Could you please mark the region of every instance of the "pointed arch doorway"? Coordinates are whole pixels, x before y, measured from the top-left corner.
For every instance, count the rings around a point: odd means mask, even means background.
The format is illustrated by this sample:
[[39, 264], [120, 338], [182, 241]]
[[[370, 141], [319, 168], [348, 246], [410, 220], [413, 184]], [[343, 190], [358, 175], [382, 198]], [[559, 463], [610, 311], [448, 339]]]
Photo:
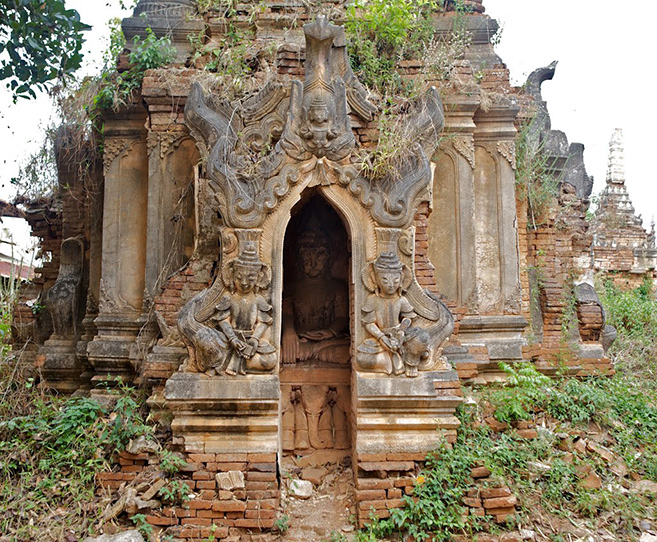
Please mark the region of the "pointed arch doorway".
[[352, 442], [351, 374], [350, 275], [351, 245], [349, 235], [339, 215], [319, 193], [312, 191], [292, 209], [292, 216], [285, 233], [283, 260], [284, 273], [282, 302], [283, 310], [280, 375], [282, 406], [282, 455], [301, 459], [306, 464], [338, 463], [351, 456]]

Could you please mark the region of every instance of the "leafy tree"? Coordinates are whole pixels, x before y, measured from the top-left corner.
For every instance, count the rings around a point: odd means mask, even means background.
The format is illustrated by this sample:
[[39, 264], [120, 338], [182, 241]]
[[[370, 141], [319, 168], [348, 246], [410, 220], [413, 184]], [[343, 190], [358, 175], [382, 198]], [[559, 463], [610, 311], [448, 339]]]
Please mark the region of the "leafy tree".
[[83, 42], [82, 32], [91, 28], [80, 21], [78, 11], [71, 9], [66, 9], [64, 0], [0, 0], [0, 80], [6, 80], [7, 87], [12, 91], [14, 100], [19, 97], [27, 98], [36, 96], [35, 89], [45, 90], [48, 82], [71, 73], [80, 67], [82, 58], [81, 50]]

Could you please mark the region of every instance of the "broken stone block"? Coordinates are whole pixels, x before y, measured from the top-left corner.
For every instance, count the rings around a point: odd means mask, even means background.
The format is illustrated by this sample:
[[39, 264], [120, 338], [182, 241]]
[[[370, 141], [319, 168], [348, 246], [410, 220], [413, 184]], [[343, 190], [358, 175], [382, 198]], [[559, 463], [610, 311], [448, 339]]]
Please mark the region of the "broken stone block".
[[657, 483], [647, 480], [641, 480], [636, 483], [633, 488], [634, 492], [643, 493], [643, 494], [648, 493], [653, 493], [657, 494]]
[[483, 467], [476, 467], [471, 470], [471, 474], [472, 478], [483, 478], [487, 477], [491, 475], [491, 471], [487, 468], [482, 466]]
[[528, 465], [535, 476], [539, 475], [537, 476], [543, 475], [547, 473], [552, 469], [551, 465], [543, 462], [535, 461], [529, 461]]
[[216, 478], [217, 483], [220, 489], [226, 491], [231, 491], [235, 489], [245, 489], [245, 482], [244, 473], [240, 471], [229, 471], [227, 472], [217, 473]]
[[594, 471], [590, 471], [586, 476], [582, 478], [579, 482], [580, 487], [587, 489], [600, 489], [602, 483], [600, 478]]
[[144, 539], [140, 532], [136, 530], [127, 531], [113, 535], [108, 535], [106, 534], [99, 537], [94, 538], [90, 537], [85, 538], [82, 542], [144, 542]]
[[587, 449], [595, 453], [602, 458], [605, 462], [609, 463], [613, 461], [616, 457], [614, 453], [608, 449], [601, 445], [594, 442], [589, 441], [587, 444]]
[[293, 496], [300, 499], [307, 499], [311, 497], [313, 492], [313, 486], [310, 481], [302, 480], [292, 480], [290, 483], [289, 493]]
[[141, 497], [145, 501], [151, 500], [159, 491], [159, 490], [166, 485], [166, 481], [163, 479], [159, 479], [149, 487], [150, 488], [145, 491]]
[[153, 453], [157, 452], [159, 448], [159, 444], [155, 442], [148, 440], [146, 436], [142, 435], [135, 440], [131, 440], [126, 448], [126, 451], [131, 454], [137, 455], [141, 453]]
[[327, 470], [323, 468], [311, 468], [309, 467], [302, 470], [301, 476], [303, 480], [309, 481], [315, 485], [319, 485], [322, 480], [327, 473]]

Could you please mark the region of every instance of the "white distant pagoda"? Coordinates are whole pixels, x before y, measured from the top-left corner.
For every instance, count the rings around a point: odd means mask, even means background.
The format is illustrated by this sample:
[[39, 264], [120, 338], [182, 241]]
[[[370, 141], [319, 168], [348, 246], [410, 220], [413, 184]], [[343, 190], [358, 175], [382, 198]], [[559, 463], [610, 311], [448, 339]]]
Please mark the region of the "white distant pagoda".
[[601, 192], [599, 204], [592, 224], [593, 238], [593, 261], [595, 270], [607, 273], [619, 273], [626, 276], [629, 285], [633, 286], [642, 280], [642, 275], [654, 276], [657, 259], [657, 251], [655, 247], [654, 224], [653, 232], [649, 233], [643, 228], [641, 216], [637, 216], [626, 187], [625, 180], [623, 133], [620, 128], [615, 128], [609, 144], [609, 155], [605, 189]]

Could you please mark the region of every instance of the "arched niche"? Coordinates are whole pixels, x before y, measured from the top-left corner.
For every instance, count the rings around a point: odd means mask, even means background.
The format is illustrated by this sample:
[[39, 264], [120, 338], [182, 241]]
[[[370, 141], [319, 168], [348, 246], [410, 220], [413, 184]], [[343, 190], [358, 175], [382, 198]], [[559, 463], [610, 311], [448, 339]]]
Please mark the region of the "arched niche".
[[[260, 251], [262, 259], [272, 266], [272, 302], [274, 314], [282, 314], [282, 299], [284, 275], [284, 245], [285, 235], [295, 207], [312, 197], [322, 197], [333, 209], [340, 218], [348, 237], [350, 245], [350, 303], [352, 307], [361, 307], [365, 294], [360, 277], [366, 262], [375, 258], [377, 254], [377, 239], [374, 222], [367, 211], [347, 189], [334, 185], [323, 186], [315, 184], [313, 176], [309, 175], [299, 183], [265, 220], [261, 227], [260, 242]], [[363, 340], [361, 327], [351, 319], [350, 326], [351, 346]], [[274, 318], [272, 338], [275, 344], [280, 345], [282, 333], [282, 318]]]
[[300, 200], [291, 210], [291, 217], [285, 230], [282, 264], [283, 285], [282, 296], [282, 319], [280, 376], [281, 390], [281, 444], [283, 456], [308, 456], [307, 461], [320, 456], [323, 461], [338, 461], [350, 455], [352, 437], [351, 380], [352, 335], [353, 323], [350, 299], [353, 293], [350, 264], [351, 249], [350, 236], [343, 219], [321, 193], [313, 188], [302, 193]]

